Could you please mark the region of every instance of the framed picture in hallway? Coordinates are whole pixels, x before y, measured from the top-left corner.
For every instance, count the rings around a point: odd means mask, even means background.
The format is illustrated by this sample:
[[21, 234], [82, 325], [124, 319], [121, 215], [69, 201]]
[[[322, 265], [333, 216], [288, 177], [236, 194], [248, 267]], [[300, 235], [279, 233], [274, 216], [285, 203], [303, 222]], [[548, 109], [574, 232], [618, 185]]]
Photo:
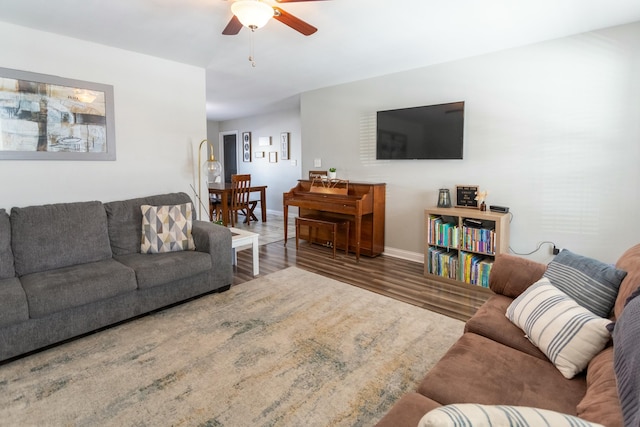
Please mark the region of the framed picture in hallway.
[[0, 160], [116, 160], [113, 86], [0, 67]]
[[287, 132], [283, 132], [280, 139], [281, 147], [280, 156], [281, 160], [288, 160], [289, 158], [289, 146], [290, 134]]
[[278, 153], [274, 151], [270, 152], [269, 153], [269, 162], [272, 163], [277, 163], [277, 155]]
[[244, 132], [242, 133], [243, 161], [246, 162], [251, 162], [251, 132]]
[[271, 137], [269, 136], [265, 137], [259, 137], [258, 140], [259, 146], [270, 146], [271, 144]]

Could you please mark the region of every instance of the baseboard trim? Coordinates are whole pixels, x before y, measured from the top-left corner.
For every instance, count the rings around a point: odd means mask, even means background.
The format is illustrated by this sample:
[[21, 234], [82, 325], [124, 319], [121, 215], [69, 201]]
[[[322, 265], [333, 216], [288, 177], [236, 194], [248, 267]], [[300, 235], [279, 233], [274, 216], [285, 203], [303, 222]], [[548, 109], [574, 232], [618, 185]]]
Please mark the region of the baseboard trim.
[[424, 262], [424, 255], [420, 253], [412, 252], [399, 249], [395, 248], [385, 247], [383, 254], [387, 256], [398, 258], [411, 261], [416, 262], [423, 264]]

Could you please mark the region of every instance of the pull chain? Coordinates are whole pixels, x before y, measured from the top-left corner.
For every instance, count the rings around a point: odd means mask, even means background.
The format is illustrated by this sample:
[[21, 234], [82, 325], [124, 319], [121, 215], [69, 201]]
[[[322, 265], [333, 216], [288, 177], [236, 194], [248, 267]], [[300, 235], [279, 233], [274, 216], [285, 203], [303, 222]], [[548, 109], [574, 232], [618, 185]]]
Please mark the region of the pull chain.
[[250, 51], [249, 56], [248, 58], [251, 64], [251, 66], [255, 68], [256, 66], [255, 58], [254, 53], [254, 36], [255, 28], [249, 28], [251, 29], [250, 38]]

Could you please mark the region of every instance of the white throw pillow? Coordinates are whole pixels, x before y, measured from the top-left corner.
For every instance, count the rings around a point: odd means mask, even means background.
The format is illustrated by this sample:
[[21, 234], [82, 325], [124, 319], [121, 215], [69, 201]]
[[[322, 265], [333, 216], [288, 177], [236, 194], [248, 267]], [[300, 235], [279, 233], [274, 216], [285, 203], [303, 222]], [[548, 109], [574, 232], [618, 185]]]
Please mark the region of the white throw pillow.
[[551, 284], [547, 278], [542, 278], [530, 287], [511, 303], [507, 310], [506, 315], [510, 321], [522, 329], [529, 340], [541, 350], [564, 376], [569, 379], [585, 369], [591, 359], [603, 349], [610, 338], [610, 334], [607, 328], [611, 321], [597, 316], [579, 304], [563, 292]]
[[577, 417], [548, 410], [528, 407], [517, 406], [466, 404], [453, 404], [434, 409], [423, 416], [417, 427], [494, 427], [498, 426], [521, 427], [529, 426], [534, 427], [544, 426], [563, 427], [604, 427], [599, 424], [594, 424]]

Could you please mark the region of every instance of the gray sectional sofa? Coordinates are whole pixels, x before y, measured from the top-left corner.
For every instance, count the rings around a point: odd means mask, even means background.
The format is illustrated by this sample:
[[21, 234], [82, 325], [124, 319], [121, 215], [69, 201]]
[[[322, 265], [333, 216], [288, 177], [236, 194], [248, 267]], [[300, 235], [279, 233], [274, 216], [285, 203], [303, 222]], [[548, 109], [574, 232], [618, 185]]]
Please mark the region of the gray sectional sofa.
[[207, 222], [192, 219], [192, 234], [196, 249], [154, 254], [140, 253], [142, 226], [141, 205], [165, 206], [192, 203], [186, 193], [172, 193], [108, 203], [95, 201], [12, 208], [10, 214], [0, 208], [0, 361], [12, 358], [205, 293], [229, 289], [233, 274], [232, 265], [231, 234], [227, 228]]

